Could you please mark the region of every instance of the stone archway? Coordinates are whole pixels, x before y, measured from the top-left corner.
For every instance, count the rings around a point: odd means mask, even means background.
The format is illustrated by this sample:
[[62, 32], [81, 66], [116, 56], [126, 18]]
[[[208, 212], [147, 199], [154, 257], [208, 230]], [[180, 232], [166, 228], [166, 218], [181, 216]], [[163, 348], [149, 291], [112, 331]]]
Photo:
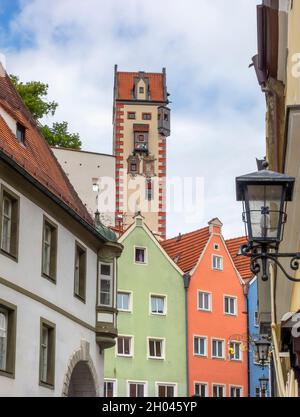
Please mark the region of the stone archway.
[[68, 397], [94, 397], [99, 396], [99, 387], [97, 375], [92, 359], [89, 352], [89, 343], [82, 339], [80, 349], [74, 352], [69, 361], [67, 371], [64, 379], [62, 396]]

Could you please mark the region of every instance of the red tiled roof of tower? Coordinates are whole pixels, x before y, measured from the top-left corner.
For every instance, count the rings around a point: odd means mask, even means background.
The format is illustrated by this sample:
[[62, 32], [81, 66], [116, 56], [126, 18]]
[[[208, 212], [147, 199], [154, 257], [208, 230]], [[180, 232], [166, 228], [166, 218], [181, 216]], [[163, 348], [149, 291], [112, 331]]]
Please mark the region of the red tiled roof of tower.
[[201, 229], [188, 233], [180, 235], [171, 239], [166, 240], [161, 242], [160, 243], [163, 248], [172, 259], [184, 272], [188, 272], [193, 269], [202, 253], [209, 238], [209, 226]]
[[25, 146], [19, 142], [14, 134], [8, 126], [2, 116], [0, 116], [0, 150], [21, 167], [26, 170], [28, 174], [49, 190], [53, 194], [66, 204], [84, 220], [93, 226], [93, 220], [71, 184], [50, 148], [36, 126], [29, 111], [23, 103], [21, 98], [15, 89], [7, 73], [5, 76], [0, 76], [0, 106], [15, 119], [15, 121], [20, 123], [26, 128], [25, 139]]
[[226, 244], [235, 265], [243, 280], [247, 280], [252, 278], [253, 274], [250, 269], [250, 260], [248, 257], [244, 256], [238, 256], [237, 254], [241, 245], [247, 243], [247, 241], [246, 237], [239, 237], [227, 240], [226, 239]]
[[[123, 100], [132, 100], [132, 92], [134, 85], [134, 78], [139, 76], [139, 72], [117, 72], [117, 85], [118, 89], [116, 99]], [[149, 78], [150, 101], [158, 101], [165, 102], [164, 93], [164, 88], [163, 73], [144, 73], [145, 78]]]

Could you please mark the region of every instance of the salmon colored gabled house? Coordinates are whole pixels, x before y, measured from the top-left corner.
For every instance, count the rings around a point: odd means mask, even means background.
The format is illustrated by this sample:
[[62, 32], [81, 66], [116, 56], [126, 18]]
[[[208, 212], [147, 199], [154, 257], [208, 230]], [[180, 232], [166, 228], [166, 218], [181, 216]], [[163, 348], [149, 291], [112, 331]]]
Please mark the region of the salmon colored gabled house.
[[190, 274], [190, 282], [187, 295], [188, 303], [188, 351], [189, 395], [195, 395], [213, 397], [244, 397], [248, 395], [247, 333], [247, 316], [245, 308], [244, 283], [222, 235], [222, 223], [217, 218], [210, 221], [208, 227], [167, 240], [162, 243], [163, 248], [184, 272]]

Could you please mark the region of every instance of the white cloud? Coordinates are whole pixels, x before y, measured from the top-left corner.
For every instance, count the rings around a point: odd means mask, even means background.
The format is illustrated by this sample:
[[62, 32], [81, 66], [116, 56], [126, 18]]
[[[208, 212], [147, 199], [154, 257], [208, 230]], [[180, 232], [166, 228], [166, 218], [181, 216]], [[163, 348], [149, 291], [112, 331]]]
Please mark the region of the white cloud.
[[168, 220], [168, 233], [171, 235], [205, 225], [210, 218], [217, 216], [223, 221], [225, 234], [229, 236], [244, 233], [240, 219], [241, 206], [235, 202], [234, 187], [234, 176], [255, 170], [255, 158], [264, 156], [263, 124], [264, 120], [264, 102], [256, 81], [253, 69], [248, 69], [248, 65], [256, 49], [256, 0], [190, 0], [184, 2], [180, 0], [149, 1], [137, 0], [51, 0], [23, 0], [21, 12], [11, 24], [12, 33], [32, 45], [17, 51], [10, 47], [5, 48], [8, 70], [20, 75], [23, 80], [37, 79], [50, 83], [50, 96], [60, 103], [55, 119], [69, 121], [71, 130], [79, 132], [85, 149], [103, 152], [111, 152], [112, 131], [111, 121], [113, 76], [113, 66], [116, 62], [121, 70], [160, 71], [164, 65], [167, 69], [167, 81], [172, 103], [172, 134], [168, 141], [168, 167], [170, 175], [192, 176], [205, 176], [205, 217], [196, 224], [185, 223], [180, 216], [170, 213]]

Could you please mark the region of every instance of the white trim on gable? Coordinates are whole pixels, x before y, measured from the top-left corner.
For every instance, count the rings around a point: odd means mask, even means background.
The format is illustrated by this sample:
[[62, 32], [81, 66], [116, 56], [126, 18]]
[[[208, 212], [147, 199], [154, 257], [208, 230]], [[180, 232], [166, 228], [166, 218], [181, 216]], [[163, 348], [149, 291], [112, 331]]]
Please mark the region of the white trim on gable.
[[133, 232], [136, 227], [142, 227], [143, 229], [154, 243], [160, 250], [165, 257], [169, 262], [177, 271], [180, 275], [183, 275], [184, 273], [178, 266], [169, 256], [167, 253], [159, 243], [149, 228], [145, 223], [143, 219], [142, 222], [142, 226], [137, 226], [135, 220], [133, 223], [118, 240], [119, 243], [121, 243], [128, 237], [131, 232]]

